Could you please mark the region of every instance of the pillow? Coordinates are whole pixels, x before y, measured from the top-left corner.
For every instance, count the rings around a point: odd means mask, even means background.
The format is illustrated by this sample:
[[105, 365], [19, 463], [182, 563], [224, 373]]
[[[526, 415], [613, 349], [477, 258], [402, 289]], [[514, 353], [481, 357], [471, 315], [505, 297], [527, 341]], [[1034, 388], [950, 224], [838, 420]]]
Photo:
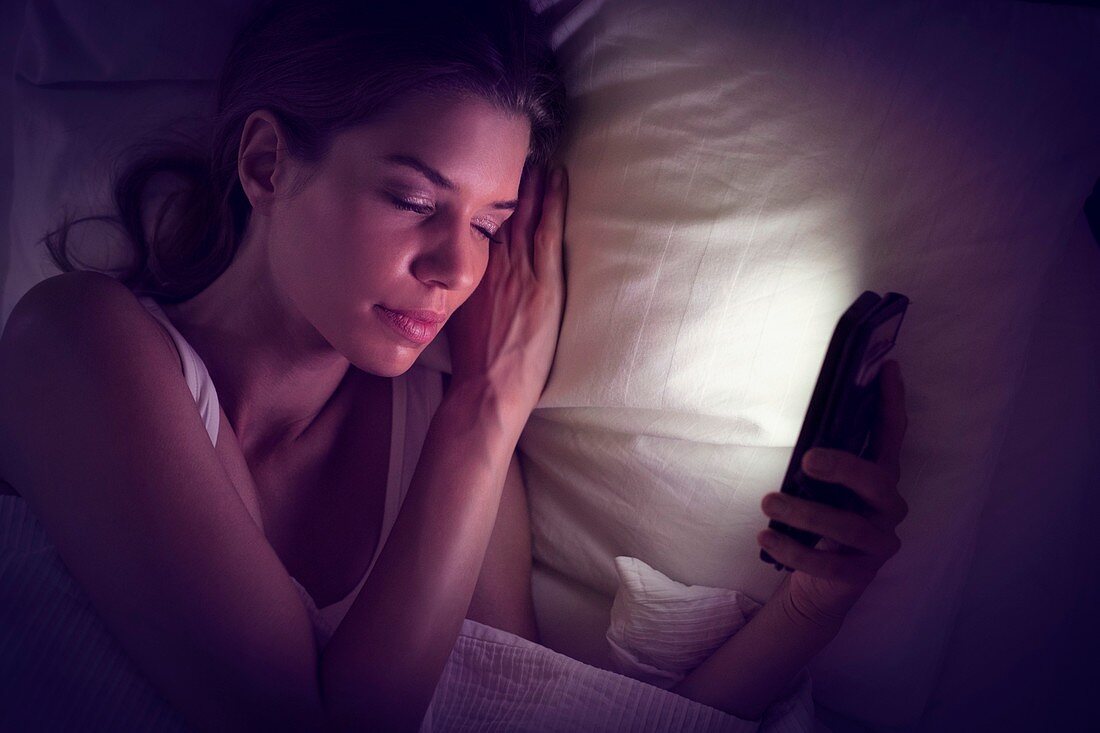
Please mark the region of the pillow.
[[606, 635], [617, 671], [665, 689], [671, 688], [714, 653], [727, 639], [742, 628], [762, 605], [739, 591], [701, 586], [687, 586], [669, 578], [637, 558], [620, 556], [615, 558], [620, 584], [611, 609], [610, 622]]
[[[611, 621], [606, 635], [617, 672], [665, 689], [671, 688], [711, 655], [754, 616], [763, 605], [736, 590], [686, 585], [669, 578], [637, 558], [619, 556], [614, 559], [620, 582], [611, 611]], [[814, 727], [812, 710], [808, 708], [812, 693], [812, 685], [808, 671], [804, 667], [792, 681], [787, 691], [764, 712], [762, 728], [770, 728], [770, 723], [792, 714], [800, 718], [807, 729]]]
[[1015, 398], [1041, 286], [1055, 250], [1100, 171], [1100, 42], [1096, 10], [1009, 2], [739, 1], [605, 3], [558, 48], [575, 112], [564, 156], [571, 180], [566, 229], [567, 304], [550, 380], [519, 442], [529, 492], [535, 561], [610, 598], [617, 592], [616, 556], [641, 557], [687, 585], [734, 588], [762, 602], [782, 576], [760, 558], [754, 535], [767, 524], [759, 500], [779, 488], [836, 320], [862, 290], [902, 292], [912, 301], [895, 350], [907, 388], [909, 428], [902, 454], [901, 490], [911, 509], [898, 531], [904, 543], [849, 615], [839, 635], [811, 664], [817, 702], [871, 726], [903, 726], [917, 721], [933, 687], [971, 557], [973, 541]]
[[16, 64], [22, 79], [36, 85], [82, 82], [110, 83], [156, 80], [207, 81], [215, 78], [236, 33], [260, 5], [262, 0], [205, 0], [189, 3], [177, 2], [137, 4], [113, 0], [92, 4], [62, 0], [29, 0]]

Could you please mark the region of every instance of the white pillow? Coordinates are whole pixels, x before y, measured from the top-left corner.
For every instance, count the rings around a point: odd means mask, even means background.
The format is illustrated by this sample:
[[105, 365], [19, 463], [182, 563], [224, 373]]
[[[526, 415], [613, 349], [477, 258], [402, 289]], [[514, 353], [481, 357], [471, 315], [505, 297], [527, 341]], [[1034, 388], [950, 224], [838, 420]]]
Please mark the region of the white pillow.
[[[617, 556], [615, 562], [620, 582], [611, 611], [611, 621], [606, 634], [611, 650], [611, 660], [617, 672], [665, 689], [670, 689], [710, 656], [728, 639], [742, 628], [764, 605], [736, 590], [698, 586], [687, 586], [672, 579], [637, 558]], [[808, 670], [804, 668], [795, 675], [787, 689], [765, 712], [761, 721], [761, 729], [769, 729], [772, 722], [794, 715], [785, 725], [799, 717], [806, 728], [812, 727], [812, 683]]]
[[615, 562], [620, 584], [613, 603], [606, 637], [611, 649], [611, 658], [618, 672], [666, 689], [671, 688], [710, 656], [730, 637], [738, 631], [752, 618], [762, 605], [739, 591], [695, 585], [687, 586], [669, 578], [637, 558], [617, 556]]
[[871, 726], [903, 726], [918, 720], [935, 680], [971, 557], [974, 536], [1016, 394], [1041, 285], [1059, 243], [1100, 171], [1100, 112], [1094, 92], [1100, 85], [1100, 41], [1095, 10], [1008, 2], [637, 1], [605, 4], [559, 47], [575, 112], [565, 156], [571, 179], [566, 234], [567, 304], [548, 387], [521, 438], [537, 561], [611, 598], [617, 587], [615, 556], [641, 557], [686, 584], [736, 588], [763, 601], [782, 579], [774, 568], [758, 559], [757, 532], [767, 525], [759, 500], [779, 487], [837, 318], [862, 290], [899, 291], [912, 299], [895, 352], [906, 383], [909, 419], [900, 486], [911, 512], [899, 529], [903, 544], [848, 617], [839, 635], [811, 664], [817, 701]]

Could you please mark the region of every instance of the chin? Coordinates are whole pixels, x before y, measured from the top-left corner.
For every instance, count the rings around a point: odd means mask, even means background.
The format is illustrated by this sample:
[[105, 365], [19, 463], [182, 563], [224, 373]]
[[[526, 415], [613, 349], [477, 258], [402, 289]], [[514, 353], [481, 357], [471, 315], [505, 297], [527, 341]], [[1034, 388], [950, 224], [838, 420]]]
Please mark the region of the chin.
[[383, 357], [364, 355], [357, 359], [349, 359], [355, 366], [363, 371], [384, 377], [392, 378], [400, 376], [408, 371], [418, 359], [423, 348], [409, 348], [396, 351], [391, 348], [388, 357]]

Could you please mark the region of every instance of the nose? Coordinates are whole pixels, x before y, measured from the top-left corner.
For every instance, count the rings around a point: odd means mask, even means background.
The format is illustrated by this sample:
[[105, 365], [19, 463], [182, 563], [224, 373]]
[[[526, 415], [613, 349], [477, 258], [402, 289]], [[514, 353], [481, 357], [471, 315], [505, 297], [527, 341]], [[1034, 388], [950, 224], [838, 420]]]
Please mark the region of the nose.
[[[487, 249], [472, 236], [469, 222], [460, 217], [439, 215], [437, 226], [425, 225], [425, 238], [427, 243], [414, 261], [414, 274], [423, 282], [437, 284], [449, 290], [461, 291], [472, 290], [480, 281], [487, 263]], [[491, 243], [487, 246], [500, 246]]]

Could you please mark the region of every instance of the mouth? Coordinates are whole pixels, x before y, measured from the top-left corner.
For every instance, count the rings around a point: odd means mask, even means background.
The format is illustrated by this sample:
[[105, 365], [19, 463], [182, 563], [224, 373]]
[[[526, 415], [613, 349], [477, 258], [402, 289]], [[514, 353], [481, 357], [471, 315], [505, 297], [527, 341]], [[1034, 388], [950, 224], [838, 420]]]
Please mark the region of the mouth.
[[[379, 314], [380, 319], [398, 335], [418, 345], [424, 345], [431, 342], [442, 327], [445, 317], [430, 313], [426, 314], [430, 317], [440, 319], [435, 321], [422, 320], [411, 316], [408, 311], [393, 311], [377, 303], [374, 308], [375, 312]], [[420, 314], [424, 312], [413, 311], [412, 313]]]

